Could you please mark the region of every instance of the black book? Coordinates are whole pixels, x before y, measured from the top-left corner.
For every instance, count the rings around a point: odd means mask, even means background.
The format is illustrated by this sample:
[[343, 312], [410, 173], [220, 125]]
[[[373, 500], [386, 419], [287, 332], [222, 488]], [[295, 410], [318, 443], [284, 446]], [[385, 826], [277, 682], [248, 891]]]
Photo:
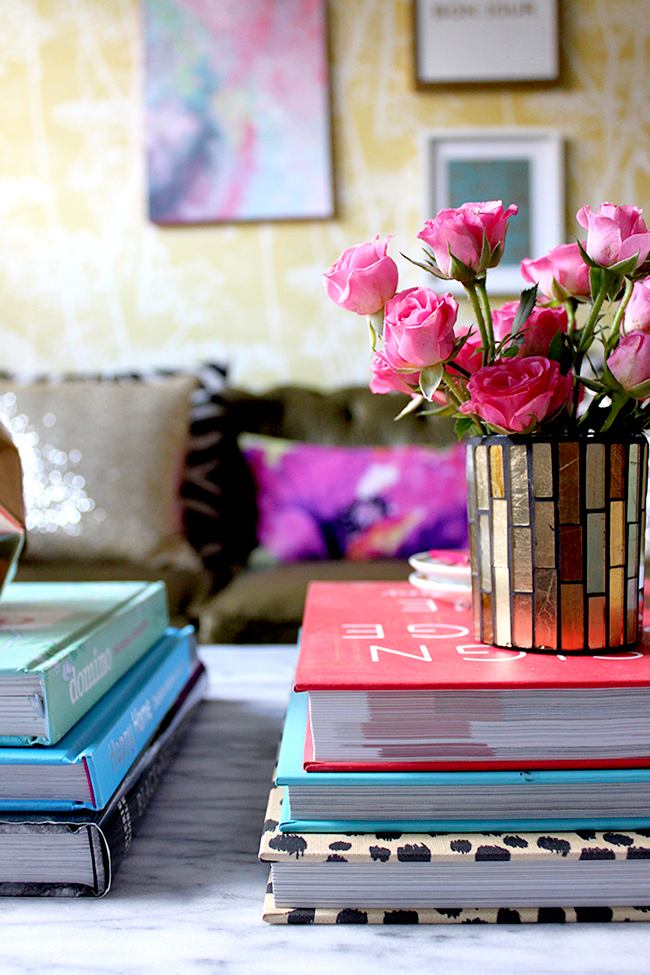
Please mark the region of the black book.
[[200, 705], [207, 681], [204, 665], [199, 663], [174, 704], [165, 716], [153, 738], [141, 754], [127, 777], [103, 810], [51, 813], [25, 811], [0, 813], [0, 896], [102, 896], [108, 892], [114, 876], [131, 846], [132, 840], [160, 783]]

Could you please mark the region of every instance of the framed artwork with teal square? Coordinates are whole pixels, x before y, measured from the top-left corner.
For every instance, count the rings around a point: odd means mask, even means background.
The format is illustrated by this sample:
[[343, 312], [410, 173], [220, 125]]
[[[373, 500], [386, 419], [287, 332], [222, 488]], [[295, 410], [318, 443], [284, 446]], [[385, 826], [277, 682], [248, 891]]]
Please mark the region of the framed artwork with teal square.
[[[434, 217], [441, 209], [458, 207], [467, 202], [501, 200], [505, 208], [514, 202], [518, 207], [518, 213], [510, 219], [504, 254], [500, 264], [488, 274], [488, 286], [492, 294], [518, 294], [526, 284], [519, 271], [521, 260], [527, 257], [538, 258], [565, 241], [563, 143], [557, 132], [519, 129], [515, 132], [481, 129], [461, 132], [427, 132], [424, 137], [425, 173], [425, 221]], [[462, 293], [462, 285], [449, 281], [449, 291]]]

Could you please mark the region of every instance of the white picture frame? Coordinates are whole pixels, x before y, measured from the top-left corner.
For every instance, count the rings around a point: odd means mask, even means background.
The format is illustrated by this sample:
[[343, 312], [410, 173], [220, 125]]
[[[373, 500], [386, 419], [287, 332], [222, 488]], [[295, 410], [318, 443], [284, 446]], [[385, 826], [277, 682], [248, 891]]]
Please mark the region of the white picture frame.
[[417, 87], [437, 85], [518, 84], [556, 84], [560, 75], [558, 0], [514, 0], [508, 3], [497, 0], [470, 0], [460, 3], [449, 0], [413, 0], [416, 72]]
[[[500, 199], [506, 208], [514, 202], [520, 210], [509, 222], [504, 255], [499, 265], [487, 272], [487, 285], [490, 293], [500, 295], [518, 295], [526, 283], [520, 273], [520, 262], [523, 257], [539, 258], [555, 247], [565, 243], [564, 146], [562, 137], [556, 131], [532, 129], [473, 129], [425, 132], [423, 140], [425, 187], [424, 221], [431, 219], [443, 208], [459, 206], [466, 202], [480, 202]], [[452, 293], [464, 293], [462, 286], [456, 282], [444, 282]]]

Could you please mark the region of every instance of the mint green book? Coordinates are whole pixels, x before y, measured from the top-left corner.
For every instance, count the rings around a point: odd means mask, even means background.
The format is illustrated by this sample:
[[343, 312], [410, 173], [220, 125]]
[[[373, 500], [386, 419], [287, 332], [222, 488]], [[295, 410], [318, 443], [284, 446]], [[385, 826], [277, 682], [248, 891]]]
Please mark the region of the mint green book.
[[116, 581], [112, 582], [28, 582], [10, 583], [0, 595], [0, 745], [54, 744], [154, 645], [169, 624], [167, 593], [163, 582]]

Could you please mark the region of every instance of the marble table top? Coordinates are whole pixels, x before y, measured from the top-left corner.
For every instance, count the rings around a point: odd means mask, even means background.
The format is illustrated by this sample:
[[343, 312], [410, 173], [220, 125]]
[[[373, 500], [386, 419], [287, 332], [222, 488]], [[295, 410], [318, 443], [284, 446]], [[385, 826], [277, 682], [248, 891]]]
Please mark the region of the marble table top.
[[260, 920], [268, 869], [256, 857], [273, 766], [296, 655], [295, 647], [208, 647], [201, 650], [210, 674], [208, 695], [177, 759], [167, 774], [109, 894], [102, 899], [1, 898], [0, 973], [47, 973], [51, 975], [112, 975], [116, 973], [170, 975], [225, 973], [236, 975], [366, 975], [435, 973], [439, 975], [646, 975], [650, 968], [650, 923], [635, 924], [363, 926], [274, 926]]

